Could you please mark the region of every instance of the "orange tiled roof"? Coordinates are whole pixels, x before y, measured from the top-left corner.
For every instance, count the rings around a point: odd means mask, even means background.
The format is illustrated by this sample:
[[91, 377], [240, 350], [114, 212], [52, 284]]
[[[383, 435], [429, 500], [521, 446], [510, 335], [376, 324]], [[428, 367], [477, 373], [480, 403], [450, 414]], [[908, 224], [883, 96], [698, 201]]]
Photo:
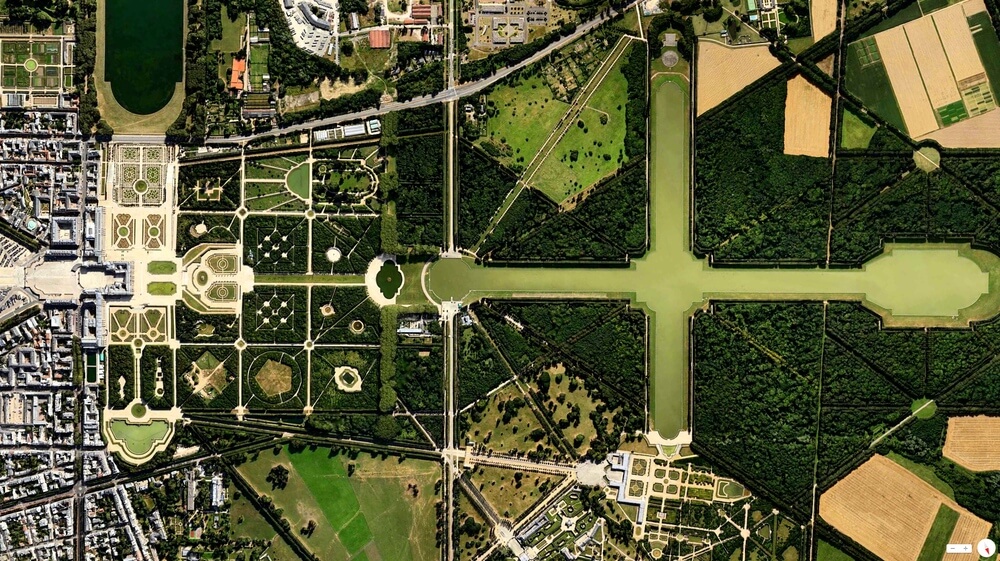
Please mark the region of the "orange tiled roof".
[[231, 79], [229, 87], [232, 89], [242, 90], [244, 87], [243, 78], [245, 74], [247, 66], [246, 59], [238, 59], [234, 58], [233, 63]]
[[391, 36], [389, 30], [373, 30], [369, 32], [369, 41], [371, 48], [378, 49], [382, 49], [389, 48], [391, 43]]

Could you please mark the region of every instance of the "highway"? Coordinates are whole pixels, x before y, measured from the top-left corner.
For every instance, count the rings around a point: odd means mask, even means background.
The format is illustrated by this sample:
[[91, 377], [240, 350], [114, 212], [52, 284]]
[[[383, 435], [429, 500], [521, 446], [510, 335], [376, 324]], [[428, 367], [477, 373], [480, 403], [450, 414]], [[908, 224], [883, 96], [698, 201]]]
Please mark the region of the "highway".
[[[523, 68], [540, 61], [553, 52], [561, 49], [617, 14], [613, 9], [610, 16], [603, 15], [579, 25], [573, 33], [559, 39], [523, 61], [513, 66], [501, 69], [494, 74], [481, 80], [455, 86], [454, 75], [457, 55], [453, 52], [449, 53], [448, 89], [437, 94], [419, 97], [405, 102], [389, 102], [378, 107], [357, 112], [309, 121], [250, 135], [233, 136], [225, 138], [208, 138], [205, 144], [212, 145], [244, 143], [263, 138], [291, 133], [303, 132], [318, 128], [331, 127], [342, 123], [366, 119], [399, 110], [422, 107], [439, 103], [449, 103], [474, 94], [486, 89]], [[116, 140], [131, 142], [147, 142], [162, 143], [166, 137], [145, 136], [139, 137], [115, 135]], [[633, 0], [623, 10], [627, 10], [637, 5], [637, 1]]]

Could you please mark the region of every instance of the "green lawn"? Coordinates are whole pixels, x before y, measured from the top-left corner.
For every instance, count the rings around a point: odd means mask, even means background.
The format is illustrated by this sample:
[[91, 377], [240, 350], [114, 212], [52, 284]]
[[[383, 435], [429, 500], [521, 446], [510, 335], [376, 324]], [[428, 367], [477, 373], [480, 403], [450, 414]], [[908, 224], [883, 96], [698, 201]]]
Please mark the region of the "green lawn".
[[176, 263], [169, 261], [152, 261], [147, 265], [147, 269], [150, 274], [157, 275], [167, 275], [176, 273], [177, 269]]
[[894, 452], [891, 452], [886, 456], [891, 460], [902, 466], [915, 475], [930, 485], [950, 498], [954, 500], [954, 492], [950, 485], [938, 477], [935, 472], [933, 467], [914, 462]]
[[[383, 460], [365, 455], [352, 460], [342, 456], [329, 457], [329, 449], [321, 448], [292, 454], [284, 447], [277, 456], [270, 450], [263, 451], [257, 460], [240, 466], [239, 471], [258, 491], [272, 497], [277, 507], [282, 508], [294, 531], [305, 526], [310, 519], [317, 523], [315, 533], [302, 541], [322, 559], [363, 559], [375, 554], [383, 560], [415, 561], [434, 560], [440, 555], [435, 545], [436, 522], [434, 484], [441, 477], [440, 466], [435, 463], [416, 460], [399, 461], [393, 457]], [[284, 489], [272, 491], [265, 478], [275, 464], [282, 464], [290, 469], [288, 484]], [[354, 474], [348, 478], [346, 465], [355, 464]], [[413, 496], [411, 484], [416, 486], [417, 497]]]
[[843, 116], [841, 132], [841, 147], [848, 149], [867, 149], [876, 131], [875, 127], [870, 126], [853, 112], [845, 109]]
[[286, 178], [286, 183], [289, 190], [302, 199], [308, 199], [310, 195], [311, 178], [310, 173], [310, 167], [308, 163], [302, 163], [290, 171]]
[[498, 159], [508, 167], [525, 166], [542, 146], [550, 133], [567, 110], [569, 105], [553, 98], [552, 93], [541, 77], [536, 75], [519, 81], [512, 86], [499, 86], [489, 94], [489, 100], [498, 114], [488, 120], [488, 135], [477, 143], [482, 144], [489, 142], [501, 147], [509, 147], [507, 154]]
[[931, 529], [926, 538], [922, 549], [918, 557], [918, 561], [938, 561], [943, 558], [947, 544], [954, 530], [956, 524], [959, 518], [959, 513], [944, 504], [941, 504]]
[[878, 62], [863, 67], [860, 57], [861, 41], [848, 45], [845, 79], [845, 85], [848, 90], [860, 98], [866, 107], [901, 130], [905, 131], [905, 125], [889, 79], [883, 64]]
[[221, 18], [222, 22], [222, 40], [213, 40], [211, 46], [212, 50], [220, 51], [223, 53], [230, 53], [239, 51], [241, 47], [241, 40], [245, 29], [246, 21], [245, 14], [237, 13], [235, 21], [231, 20], [226, 6], [223, 6]]
[[817, 561], [854, 561], [852, 557], [841, 551], [832, 545], [826, 542], [821, 540], [818, 545], [817, 550]]
[[911, 411], [915, 414], [918, 419], [928, 419], [934, 416], [936, 412], [937, 406], [932, 400], [924, 398], [915, 400], [911, 405]]
[[628, 83], [621, 69], [628, 57], [627, 49], [594, 92], [576, 123], [571, 124], [569, 129], [538, 169], [531, 181], [532, 185], [554, 201], [560, 202], [573, 195], [592, 186], [625, 163], [624, 140], [626, 131], [624, 98]]
[[175, 283], [169, 282], [152, 282], [147, 285], [147, 291], [151, 294], [157, 296], [168, 296], [175, 295], [177, 291], [177, 287]]

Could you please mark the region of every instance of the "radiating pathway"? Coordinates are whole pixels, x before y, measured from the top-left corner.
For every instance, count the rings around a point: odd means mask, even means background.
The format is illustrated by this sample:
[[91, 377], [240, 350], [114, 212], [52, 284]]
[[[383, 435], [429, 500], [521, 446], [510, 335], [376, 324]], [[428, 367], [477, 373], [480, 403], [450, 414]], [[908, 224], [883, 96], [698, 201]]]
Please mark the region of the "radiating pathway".
[[864, 269], [844, 270], [806, 269], [714, 269], [690, 253], [688, 237], [688, 140], [689, 106], [686, 88], [664, 76], [654, 80], [651, 121], [651, 249], [644, 258], [634, 261], [629, 268], [612, 269], [520, 268], [488, 268], [475, 265], [471, 259], [441, 259], [428, 268], [427, 291], [438, 301], [460, 300], [466, 303], [485, 297], [585, 297], [597, 295], [627, 297], [653, 314], [651, 426], [662, 438], [686, 440], [687, 417], [687, 317], [709, 298], [770, 300], [781, 299], [839, 299], [860, 300], [883, 316], [887, 325], [931, 325], [964, 326], [971, 320], [992, 317], [999, 308], [1000, 289], [989, 289], [1000, 282], [1000, 259], [988, 252], [974, 251], [967, 246], [938, 244], [888, 246], [885, 254], [868, 263]]

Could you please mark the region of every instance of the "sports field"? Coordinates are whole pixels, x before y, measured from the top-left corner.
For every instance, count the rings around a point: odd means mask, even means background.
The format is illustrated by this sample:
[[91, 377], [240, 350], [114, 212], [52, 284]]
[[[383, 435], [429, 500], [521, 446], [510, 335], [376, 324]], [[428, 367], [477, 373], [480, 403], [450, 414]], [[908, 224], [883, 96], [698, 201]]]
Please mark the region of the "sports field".
[[174, 94], [176, 84], [183, 79], [183, 58], [184, 6], [183, 0], [161, 0], [154, 2], [137, 2], [130, 0], [105, 0], [106, 4], [104, 76], [98, 78], [110, 82], [115, 99], [122, 107], [135, 114], [142, 115], [152, 114], [165, 107]]
[[[394, 457], [383, 460], [364, 455], [351, 460], [342, 455], [330, 456], [330, 449], [320, 448], [294, 453], [283, 447], [277, 456], [270, 450], [263, 451], [258, 459], [240, 466], [238, 470], [258, 492], [272, 497], [277, 507], [282, 509], [294, 532], [305, 527], [311, 519], [317, 523], [315, 533], [300, 539], [322, 559], [389, 559], [401, 561], [435, 560], [441, 555], [435, 544], [435, 484], [441, 477], [440, 466], [436, 463], [410, 459], [401, 463]], [[266, 479], [271, 468], [280, 464], [289, 469], [288, 485], [283, 489], [272, 490]], [[350, 463], [354, 466], [352, 474], [347, 476]]]

